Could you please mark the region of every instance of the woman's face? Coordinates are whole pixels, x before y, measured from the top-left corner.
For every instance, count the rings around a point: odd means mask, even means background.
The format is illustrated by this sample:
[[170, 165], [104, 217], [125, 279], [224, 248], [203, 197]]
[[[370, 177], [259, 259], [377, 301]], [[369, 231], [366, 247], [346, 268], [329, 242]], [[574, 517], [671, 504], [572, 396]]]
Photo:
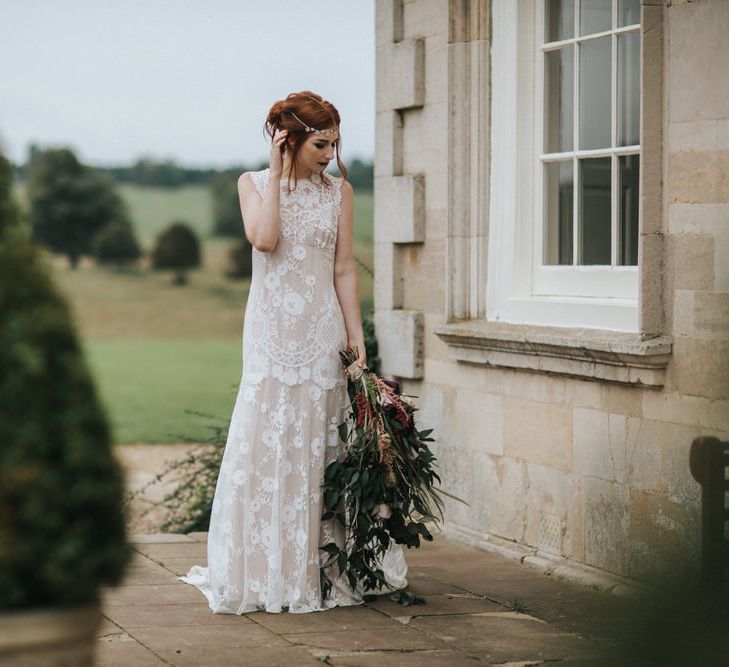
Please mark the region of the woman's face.
[[306, 139], [300, 149], [297, 155], [297, 162], [303, 167], [318, 173], [324, 170], [328, 164], [334, 157], [335, 151], [334, 147], [339, 138], [339, 133], [325, 135], [319, 135], [313, 134]]

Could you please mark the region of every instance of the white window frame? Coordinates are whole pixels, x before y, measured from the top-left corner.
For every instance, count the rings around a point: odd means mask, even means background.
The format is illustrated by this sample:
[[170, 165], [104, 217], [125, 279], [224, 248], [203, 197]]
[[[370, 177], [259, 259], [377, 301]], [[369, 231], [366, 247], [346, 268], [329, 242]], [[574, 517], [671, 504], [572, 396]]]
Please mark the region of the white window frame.
[[[543, 0], [492, 0], [491, 82], [491, 150], [488, 269], [486, 312], [488, 321], [572, 327], [582, 327], [634, 332], [639, 331], [639, 266], [541, 266], [542, 250], [542, 234], [537, 232], [543, 225], [542, 151], [543, 109]], [[599, 153], [635, 152], [634, 146]], [[575, 100], [579, 93], [579, 81], [574, 81]], [[613, 211], [613, 227], [617, 212]]]

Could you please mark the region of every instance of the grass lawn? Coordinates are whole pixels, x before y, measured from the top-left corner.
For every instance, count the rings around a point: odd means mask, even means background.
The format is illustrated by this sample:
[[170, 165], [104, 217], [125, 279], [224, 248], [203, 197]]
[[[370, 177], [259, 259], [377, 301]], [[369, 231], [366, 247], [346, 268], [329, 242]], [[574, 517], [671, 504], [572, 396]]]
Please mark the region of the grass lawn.
[[[207, 234], [212, 227], [211, 202], [205, 186], [191, 186], [177, 189], [147, 188], [125, 185], [119, 189], [128, 205], [141, 244], [149, 251], [158, 232], [176, 218], [187, 219], [200, 235], [203, 243], [203, 266], [190, 272], [187, 287], [173, 287], [169, 273], [149, 271], [144, 262], [136, 270], [118, 271], [99, 267], [85, 256], [76, 270], [71, 270], [65, 257], [46, 255], [57, 281], [69, 302], [102, 399], [112, 423], [115, 443], [145, 443], [178, 442], [188, 439], [203, 439], [208, 433], [205, 418], [184, 412], [189, 409], [229, 419], [240, 379], [243, 318], [249, 281], [231, 282], [222, 275], [230, 239], [210, 239]], [[355, 254], [365, 265], [372, 266], [372, 193], [357, 193], [355, 203]], [[359, 269], [362, 315], [367, 315], [372, 305], [372, 279], [365, 270]]]
[[208, 414], [220, 420], [227, 420], [232, 412], [242, 368], [241, 341], [208, 340], [181, 340], [118, 339], [85, 341], [84, 346], [112, 426], [114, 443], [165, 443], [203, 440], [211, 433], [204, 427], [210, 420], [184, 411], [191, 410]]

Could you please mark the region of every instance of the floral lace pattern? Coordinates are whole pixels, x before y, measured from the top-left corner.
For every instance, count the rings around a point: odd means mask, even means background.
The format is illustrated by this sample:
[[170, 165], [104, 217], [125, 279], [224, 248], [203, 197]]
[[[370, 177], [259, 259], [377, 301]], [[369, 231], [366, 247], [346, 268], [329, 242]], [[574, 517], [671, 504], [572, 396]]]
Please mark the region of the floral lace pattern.
[[[347, 345], [346, 329], [333, 282], [334, 257], [341, 204], [341, 179], [330, 176], [331, 187], [302, 178], [290, 194], [284, 179], [280, 183], [280, 236], [276, 248], [267, 254], [252, 248], [253, 271], [243, 328], [243, 373], [235, 404], [213, 502], [208, 539], [208, 567], [194, 566], [179, 580], [199, 587], [214, 612], [243, 614], [254, 610], [304, 612], [360, 603], [365, 590], [351, 590], [344, 578], [334, 578], [331, 594], [323, 600], [320, 587], [320, 546], [332, 541], [343, 543], [342, 527], [334, 521], [321, 521], [321, 485], [326, 465], [340, 454], [342, 445], [337, 430], [347, 407], [346, 379], [337, 353]], [[382, 562], [388, 579], [397, 589], [407, 585], [405, 560], [401, 548], [394, 544]], [[269, 169], [250, 173], [259, 193], [263, 196]]]

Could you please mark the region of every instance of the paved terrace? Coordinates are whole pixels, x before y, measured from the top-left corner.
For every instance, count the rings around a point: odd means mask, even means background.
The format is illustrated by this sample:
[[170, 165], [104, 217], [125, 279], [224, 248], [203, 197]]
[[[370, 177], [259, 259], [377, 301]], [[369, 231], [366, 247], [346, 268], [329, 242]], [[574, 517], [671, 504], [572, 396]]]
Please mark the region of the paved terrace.
[[[118, 667], [156, 665], [255, 665], [296, 667], [300, 665], [389, 666], [533, 665], [552, 662], [562, 665], [674, 664], [665, 657], [672, 654], [670, 630], [662, 645], [670, 647], [658, 656], [652, 646], [643, 653], [656, 659], [635, 659], [636, 641], [655, 625], [635, 599], [599, 591], [570, 582], [560, 581], [528, 565], [439, 537], [418, 550], [407, 551], [410, 589], [426, 599], [426, 604], [404, 607], [383, 597], [370, 604], [305, 614], [253, 612], [242, 616], [213, 614], [199, 590], [175, 579], [192, 565], [206, 563], [206, 533], [137, 535], [132, 538], [137, 553], [122, 586], [103, 590], [103, 622], [99, 632], [97, 664]], [[702, 661], [676, 664], [716, 664]]]

